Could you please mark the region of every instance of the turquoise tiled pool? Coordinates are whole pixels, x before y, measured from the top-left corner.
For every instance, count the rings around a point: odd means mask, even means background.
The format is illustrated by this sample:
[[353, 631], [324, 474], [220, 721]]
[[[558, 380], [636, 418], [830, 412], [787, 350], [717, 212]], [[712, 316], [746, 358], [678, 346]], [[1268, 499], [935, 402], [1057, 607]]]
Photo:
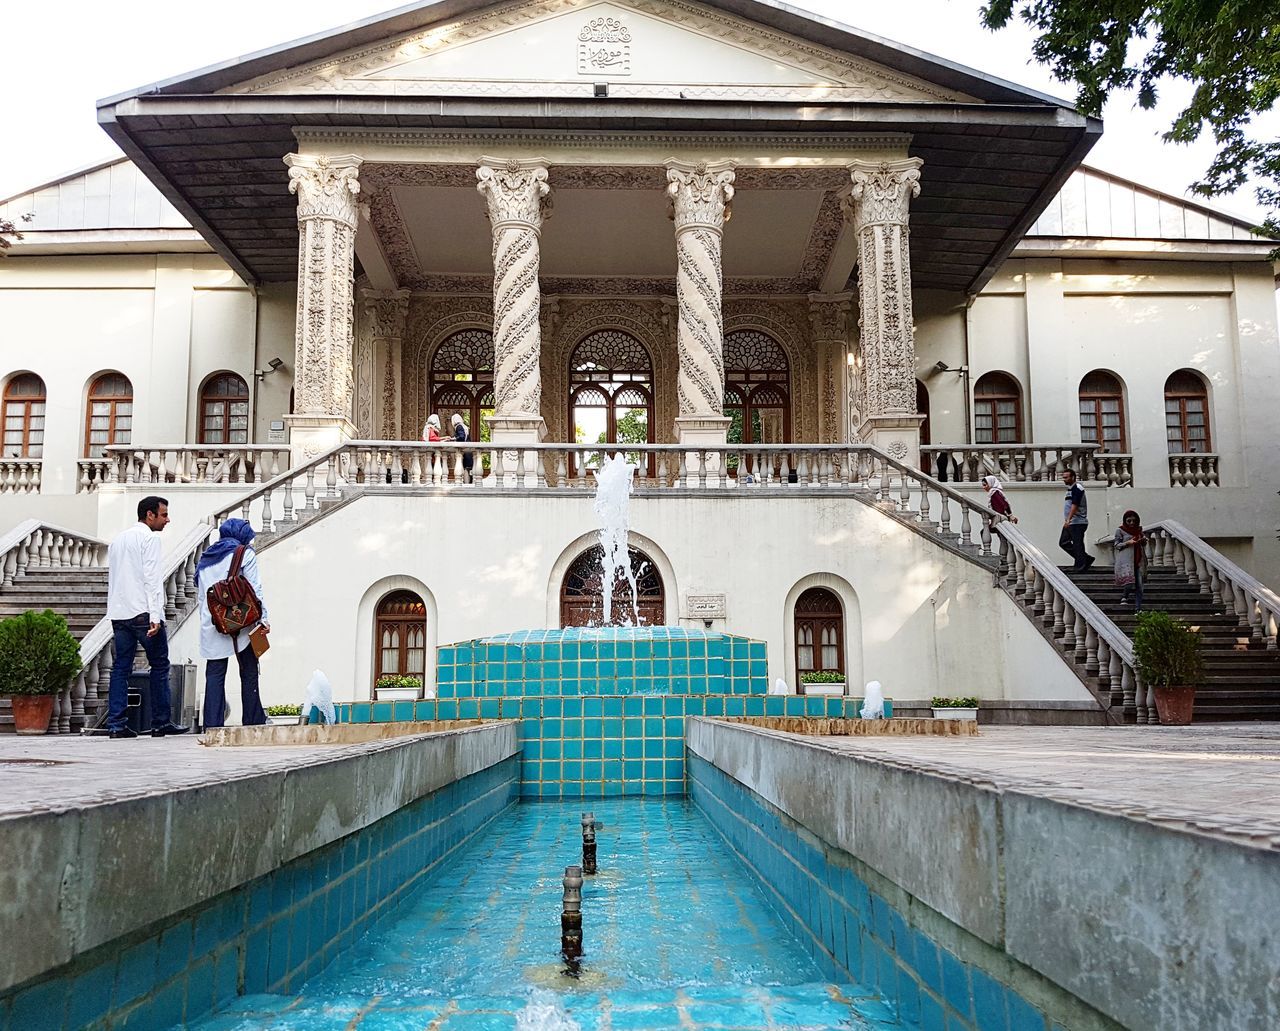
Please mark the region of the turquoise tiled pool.
[[580, 805], [526, 802], [507, 811], [390, 917], [308, 981], [296, 996], [256, 995], [235, 1000], [231, 1009], [194, 1026], [204, 1031], [317, 1031], [328, 1028], [481, 1031], [518, 1028], [588, 1029], [871, 1029], [897, 1026], [879, 996], [839, 980], [834, 964], [822, 965], [779, 917], [753, 876], [689, 801], [669, 799], [596, 801], [591, 807], [604, 826], [599, 834], [599, 876], [588, 878], [583, 890], [584, 961], [580, 980], [565, 976], [558, 951], [562, 868], [580, 860]]

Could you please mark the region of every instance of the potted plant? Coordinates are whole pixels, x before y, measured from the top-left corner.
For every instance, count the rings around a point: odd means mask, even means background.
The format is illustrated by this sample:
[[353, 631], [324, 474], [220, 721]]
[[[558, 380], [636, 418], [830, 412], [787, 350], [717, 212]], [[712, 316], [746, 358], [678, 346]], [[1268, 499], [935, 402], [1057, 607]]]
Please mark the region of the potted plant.
[[1141, 683], [1153, 689], [1160, 723], [1164, 725], [1189, 725], [1192, 719], [1196, 687], [1203, 680], [1203, 665], [1200, 650], [1200, 632], [1163, 611], [1147, 611], [1138, 614], [1134, 640], [1134, 657]]
[[301, 719], [301, 705], [291, 704], [267, 706], [266, 712], [272, 724], [279, 725], [297, 725]]
[[68, 687], [72, 679], [81, 669], [79, 645], [68, 629], [65, 618], [50, 610], [38, 613], [31, 610], [0, 621], [0, 695], [8, 695], [11, 700], [16, 732], [20, 734], [45, 734], [48, 728], [57, 694]]
[[800, 674], [800, 683], [805, 694], [820, 695], [845, 695], [846, 682], [844, 673], [834, 671], [809, 671]]
[[380, 700], [413, 700], [421, 697], [423, 682], [421, 676], [385, 674], [377, 679], [374, 686], [376, 698]]
[[970, 696], [958, 697], [934, 696], [931, 701], [933, 718], [940, 718], [962, 720], [976, 720], [979, 704], [978, 698]]

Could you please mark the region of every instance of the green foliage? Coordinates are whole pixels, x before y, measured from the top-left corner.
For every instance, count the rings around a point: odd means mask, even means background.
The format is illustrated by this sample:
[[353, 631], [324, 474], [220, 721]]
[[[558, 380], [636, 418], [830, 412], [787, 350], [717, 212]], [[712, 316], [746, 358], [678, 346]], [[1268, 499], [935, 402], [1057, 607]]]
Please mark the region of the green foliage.
[[931, 701], [931, 708], [979, 708], [979, 699], [971, 696], [959, 697], [934, 696]]
[[[0, 219], [0, 253], [11, 247], [13, 241], [23, 239], [23, 235], [12, 220], [6, 219]], [[20, 221], [27, 223], [32, 221], [35, 213], [28, 213], [20, 216]], [[7, 239], [11, 236], [13, 240]]]
[[1280, 140], [1256, 138], [1249, 131], [1252, 118], [1273, 108], [1280, 96], [1280, 23], [1275, 0], [1227, 0], [1221, 3], [1181, 0], [1142, 3], [1114, 0], [1091, 3], [1045, 0], [991, 0], [980, 12], [986, 28], [1001, 29], [1016, 15], [1039, 34], [1032, 48], [1035, 60], [1050, 67], [1057, 80], [1078, 84], [1077, 105], [1084, 114], [1099, 115], [1113, 90], [1136, 89], [1139, 107], [1155, 107], [1163, 80], [1184, 80], [1194, 85], [1192, 98], [1165, 135], [1166, 141], [1184, 143], [1196, 140], [1207, 129], [1212, 132], [1219, 151], [1201, 180], [1191, 188], [1205, 197], [1229, 193], [1257, 177], [1256, 199], [1272, 211], [1260, 231], [1280, 238]]
[[824, 670], [825, 671], [809, 671], [800, 674], [800, 683], [844, 683], [846, 678], [844, 673]]
[[375, 683], [375, 688], [409, 688], [421, 691], [423, 684], [422, 677], [406, 675], [388, 675], [380, 676]]
[[55, 694], [67, 687], [72, 679], [81, 669], [79, 646], [62, 616], [50, 610], [40, 613], [29, 611], [0, 621], [0, 694], [37, 696]]
[[301, 705], [291, 704], [280, 704], [266, 707], [266, 714], [269, 716], [301, 716], [302, 710]]
[[1134, 655], [1139, 674], [1145, 684], [1153, 687], [1198, 685], [1203, 679], [1203, 666], [1200, 650], [1201, 634], [1186, 623], [1162, 611], [1146, 611], [1138, 614], [1136, 630], [1134, 634]]

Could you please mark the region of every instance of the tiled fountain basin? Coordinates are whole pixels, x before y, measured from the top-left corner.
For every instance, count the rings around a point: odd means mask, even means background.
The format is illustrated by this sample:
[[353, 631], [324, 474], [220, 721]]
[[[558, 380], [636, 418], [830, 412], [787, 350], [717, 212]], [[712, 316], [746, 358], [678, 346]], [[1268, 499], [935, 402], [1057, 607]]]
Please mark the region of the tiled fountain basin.
[[430, 734], [473, 727], [495, 720], [467, 719], [373, 723], [343, 723], [332, 725], [272, 725], [223, 727], [207, 730], [200, 739], [202, 744], [212, 747], [240, 747], [330, 745], [347, 745], [414, 735]]
[[874, 720], [867, 719], [760, 716], [720, 717], [718, 721], [811, 736], [897, 736], [914, 735], [937, 736], [978, 736], [978, 724], [973, 721], [958, 719], [926, 719], [898, 717]]

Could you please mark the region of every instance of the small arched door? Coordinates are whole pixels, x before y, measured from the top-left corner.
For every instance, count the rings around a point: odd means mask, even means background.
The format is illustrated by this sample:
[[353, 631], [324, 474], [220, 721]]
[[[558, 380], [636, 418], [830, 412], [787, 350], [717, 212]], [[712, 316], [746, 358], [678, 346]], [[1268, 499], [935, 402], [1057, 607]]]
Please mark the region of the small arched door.
[[[661, 576], [652, 560], [641, 551], [631, 546], [628, 551], [632, 572], [636, 579], [638, 606], [634, 607], [629, 583], [624, 575], [619, 574], [612, 585], [611, 625], [630, 625], [657, 626], [665, 624], [665, 594]], [[603, 549], [598, 545], [581, 553], [570, 566], [563, 579], [561, 588], [560, 621], [562, 627], [603, 625], [604, 613], [603, 607], [604, 577], [602, 566]]]
[[804, 591], [797, 600], [794, 611], [797, 684], [803, 674], [809, 672], [831, 672], [844, 674], [844, 625], [843, 608], [838, 596], [830, 590], [822, 587], [813, 587]]
[[393, 592], [382, 599], [377, 608], [375, 637], [377, 658], [375, 681], [390, 676], [411, 676], [422, 680], [425, 668], [426, 646], [426, 610], [422, 598], [414, 592], [403, 590]]

